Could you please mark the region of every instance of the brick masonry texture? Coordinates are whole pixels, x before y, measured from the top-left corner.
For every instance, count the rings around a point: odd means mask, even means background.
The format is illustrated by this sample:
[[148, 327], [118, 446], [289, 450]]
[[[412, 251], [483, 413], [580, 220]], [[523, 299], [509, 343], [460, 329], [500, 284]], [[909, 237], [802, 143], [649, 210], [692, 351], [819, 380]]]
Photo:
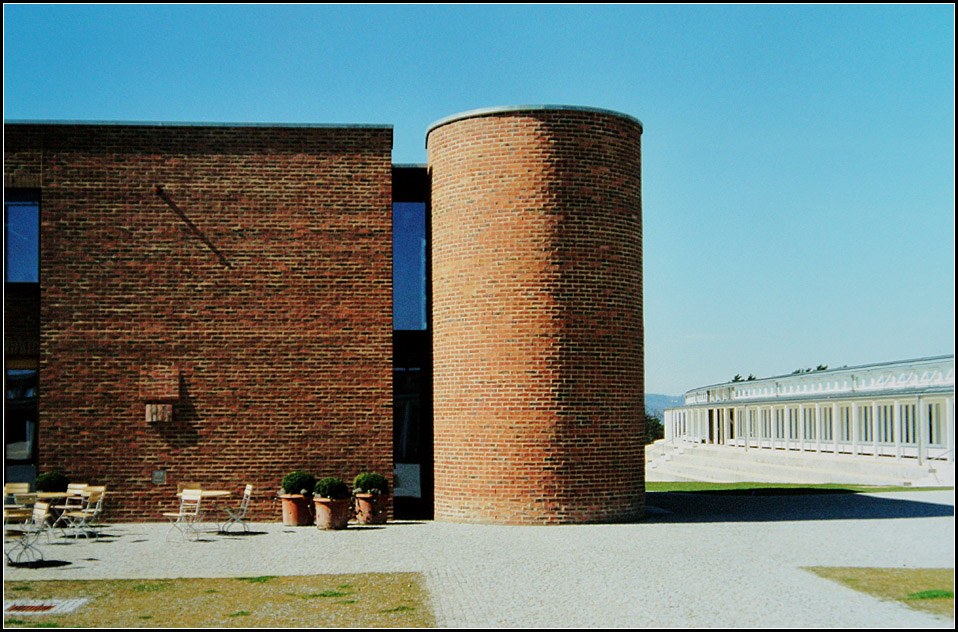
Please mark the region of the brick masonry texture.
[[[240, 493], [244, 484], [254, 484], [253, 518], [275, 520], [281, 515], [276, 495], [282, 476], [293, 468], [350, 479], [368, 469], [392, 477], [391, 321], [391, 127], [241, 127], [223, 126], [32, 124], [5, 125], [5, 184], [39, 188], [41, 195], [41, 240], [39, 469], [60, 468], [76, 481], [109, 486], [108, 520], [161, 520], [159, 512], [174, 509], [178, 482], [191, 481]], [[146, 398], [175, 399], [172, 423], [149, 423], [144, 416]], [[153, 484], [151, 475], [165, 470], [166, 484]], [[183, 219], [154, 187], [185, 215]]]
[[525, 524], [603, 522], [635, 519], [644, 513], [644, 451], [640, 124], [612, 113], [567, 109], [528, 109], [468, 116], [433, 127], [427, 139], [432, 188], [432, 267], [433, 289], [435, 515], [439, 520]]

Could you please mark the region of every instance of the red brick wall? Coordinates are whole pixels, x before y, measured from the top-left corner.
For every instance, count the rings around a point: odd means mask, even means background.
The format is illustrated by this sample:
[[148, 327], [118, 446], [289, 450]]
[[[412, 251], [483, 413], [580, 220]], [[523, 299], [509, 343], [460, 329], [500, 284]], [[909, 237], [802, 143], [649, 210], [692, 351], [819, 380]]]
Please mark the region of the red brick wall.
[[[108, 485], [111, 520], [162, 520], [159, 511], [172, 509], [178, 482], [191, 481], [239, 492], [246, 483], [254, 484], [254, 517], [279, 520], [280, 512], [275, 496], [282, 476], [293, 468], [350, 479], [366, 468], [392, 477], [391, 358], [391, 129], [387, 127], [277, 127], [6, 124], [5, 129], [5, 182], [26, 182], [41, 189], [41, 330], [39, 469], [62, 468], [73, 480]], [[169, 393], [171, 369], [179, 375], [179, 394], [171, 423], [148, 423], [143, 393]], [[158, 184], [195, 227], [191, 228], [153, 189]], [[166, 470], [166, 485], [152, 484], [151, 473]], [[163, 384], [143, 384], [159, 374]]]
[[466, 522], [567, 523], [628, 520], [644, 512], [643, 344], [641, 250], [640, 124], [633, 119], [601, 112], [571, 109], [531, 109], [470, 116], [435, 126], [427, 140], [432, 183], [432, 274], [433, 282], [435, 510], [437, 519]]

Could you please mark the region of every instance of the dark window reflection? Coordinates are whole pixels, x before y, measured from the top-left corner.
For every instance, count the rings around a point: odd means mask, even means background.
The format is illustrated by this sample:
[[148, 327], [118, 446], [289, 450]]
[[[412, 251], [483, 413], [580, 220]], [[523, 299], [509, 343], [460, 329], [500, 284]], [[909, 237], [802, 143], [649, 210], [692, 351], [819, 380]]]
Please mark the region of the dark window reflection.
[[23, 461], [32, 459], [38, 413], [37, 398], [37, 370], [7, 370], [6, 375], [6, 392], [4, 422], [5, 430], [5, 454], [7, 460]]
[[425, 214], [426, 204], [422, 202], [394, 202], [393, 208], [393, 327], [397, 330], [425, 330], [427, 326], [426, 307], [426, 241]]
[[39, 202], [36, 195], [27, 193], [18, 195], [8, 191], [5, 195], [5, 235], [6, 273], [5, 278], [6, 282], [27, 283], [39, 283]]

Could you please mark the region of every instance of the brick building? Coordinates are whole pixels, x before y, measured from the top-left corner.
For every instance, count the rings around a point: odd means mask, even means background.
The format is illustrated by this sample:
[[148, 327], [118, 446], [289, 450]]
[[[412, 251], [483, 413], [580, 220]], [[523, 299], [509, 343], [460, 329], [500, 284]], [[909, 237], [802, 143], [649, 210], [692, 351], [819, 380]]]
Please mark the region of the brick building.
[[155, 520], [183, 480], [232, 489], [253, 483], [255, 518], [276, 519], [275, 492], [284, 473], [296, 468], [349, 480], [362, 470], [395, 476], [396, 510], [460, 521], [520, 523], [611, 521], [635, 518], [644, 511], [640, 123], [629, 116], [591, 108], [529, 106], [478, 110], [438, 122], [427, 132], [428, 165], [392, 165], [390, 126], [207, 125], [11, 122], [5, 123], [5, 260], [6, 476], [10, 480], [53, 469], [111, 490], [111, 520]]

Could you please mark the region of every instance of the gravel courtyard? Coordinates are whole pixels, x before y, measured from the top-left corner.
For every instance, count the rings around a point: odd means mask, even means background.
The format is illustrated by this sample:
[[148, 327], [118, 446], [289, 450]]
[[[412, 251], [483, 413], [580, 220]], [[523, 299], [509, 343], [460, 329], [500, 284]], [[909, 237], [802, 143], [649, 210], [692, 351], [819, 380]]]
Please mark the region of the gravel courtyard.
[[803, 570], [806, 566], [954, 568], [954, 491], [865, 494], [822, 494], [785, 496], [649, 493], [649, 518], [633, 524], [532, 527], [395, 521], [382, 527], [351, 527], [341, 532], [325, 532], [312, 528], [286, 528], [277, 522], [251, 524], [253, 535], [232, 538], [207, 532], [198, 543], [167, 538], [168, 524], [155, 523], [110, 525], [98, 541], [40, 543], [46, 557], [66, 564], [36, 569], [4, 567], [4, 580], [260, 576], [404, 571], [422, 573], [440, 626], [458, 627], [954, 627], [952, 622], [865, 595]]

